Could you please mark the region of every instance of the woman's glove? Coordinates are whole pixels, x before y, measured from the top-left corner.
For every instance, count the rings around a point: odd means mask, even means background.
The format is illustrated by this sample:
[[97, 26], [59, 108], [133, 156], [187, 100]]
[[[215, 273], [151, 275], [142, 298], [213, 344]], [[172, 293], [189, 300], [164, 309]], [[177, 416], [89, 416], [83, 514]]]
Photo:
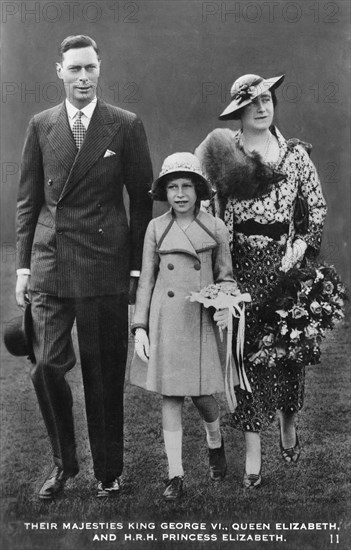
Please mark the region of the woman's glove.
[[135, 332], [135, 350], [140, 359], [145, 362], [148, 362], [149, 356], [149, 339], [146, 331], [142, 328], [137, 328]]
[[286, 273], [288, 271], [291, 269], [303, 259], [307, 246], [306, 242], [303, 240], [298, 238], [294, 242], [292, 246], [288, 244], [285, 255], [283, 256], [281, 265], [280, 270]]
[[222, 329], [226, 328], [228, 326], [229, 318], [229, 310], [230, 309], [226, 308], [225, 309], [221, 309], [217, 310], [216, 311], [213, 317], [214, 320], [219, 328]]

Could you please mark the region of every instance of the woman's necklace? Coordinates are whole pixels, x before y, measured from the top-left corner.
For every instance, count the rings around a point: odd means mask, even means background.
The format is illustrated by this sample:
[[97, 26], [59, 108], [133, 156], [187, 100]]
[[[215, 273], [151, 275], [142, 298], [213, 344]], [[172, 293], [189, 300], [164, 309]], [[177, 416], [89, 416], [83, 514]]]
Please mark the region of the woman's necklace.
[[[272, 140], [272, 135], [270, 130], [266, 140], [263, 153], [258, 153], [261, 155], [262, 159], [266, 159], [268, 155]], [[251, 153], [255, 151], [260, 152], [253, 148], [249, 148], [246, 143], [245, 140], [244, 134], [242, 132], [241, 139], [242, 145], [247, 151]]]

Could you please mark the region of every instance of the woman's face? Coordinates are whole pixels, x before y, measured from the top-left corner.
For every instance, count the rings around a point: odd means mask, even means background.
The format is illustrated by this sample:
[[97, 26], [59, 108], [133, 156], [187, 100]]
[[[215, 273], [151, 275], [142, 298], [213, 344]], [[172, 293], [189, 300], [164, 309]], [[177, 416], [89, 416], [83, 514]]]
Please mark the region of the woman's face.
[[182, 177], [171, 179], [166, 185], [167, 199], [170, 205], [173, 209], [175, 213], [180, 214], [187, 214], [194, 211], [196, 201], [197, 197], [194, 184], [191, 179]]
[[271, 92], [267, 91], [255, 98], [252, 103], [245, 107], [241, 117], [241, 121], [243, 130], [256, 131], [260, 131], [268, 129], [271, 125], [273, 121], [274, 111], [274, 107]]

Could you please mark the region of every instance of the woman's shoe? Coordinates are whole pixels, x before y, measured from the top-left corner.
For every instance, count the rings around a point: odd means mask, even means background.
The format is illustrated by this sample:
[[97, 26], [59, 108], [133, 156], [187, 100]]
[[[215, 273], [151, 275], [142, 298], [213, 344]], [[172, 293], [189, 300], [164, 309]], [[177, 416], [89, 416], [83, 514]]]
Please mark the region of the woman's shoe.
[[247, 474], [245, 470], [243, 481], [243, 484], [244, 488], [249, 489], [254, 489], [260, 487], [262, 480], [261, 473], [257, 474]]
[[280, 449], [283, 460], [288, 464], [297, 463], [298, 460], [301, 452], [301, 448], [299, 442], [298, 436], [296, 430], [296, 442], [295, 446], [288, 448], [284, 448], [282, 444], [281, 433], [280, 431]]
[[172, 501], [179, 500], [181, 497], [183, 493], [183, 480], [184, 480], [183, 476], [176, 476], [166, 481], [166, 488], [163, 494], [164, 499], [167, 501]]

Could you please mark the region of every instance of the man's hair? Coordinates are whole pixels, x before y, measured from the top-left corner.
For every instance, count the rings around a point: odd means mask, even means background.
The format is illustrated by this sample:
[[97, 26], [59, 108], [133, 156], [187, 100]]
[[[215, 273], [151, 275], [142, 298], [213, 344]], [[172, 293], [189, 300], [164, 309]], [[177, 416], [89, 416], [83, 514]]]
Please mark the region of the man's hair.
[[65, 38], [60, 45], [58, 51], [60, 63], [63, 58], [63, 54], [70, 49], [74, 49], [88, 47], [93, 47], [96, 53], [99, 60], [100, 60], [100, 54], [99, 49], [96, 43], [93, 39], [86, 35], [72, 35]]

